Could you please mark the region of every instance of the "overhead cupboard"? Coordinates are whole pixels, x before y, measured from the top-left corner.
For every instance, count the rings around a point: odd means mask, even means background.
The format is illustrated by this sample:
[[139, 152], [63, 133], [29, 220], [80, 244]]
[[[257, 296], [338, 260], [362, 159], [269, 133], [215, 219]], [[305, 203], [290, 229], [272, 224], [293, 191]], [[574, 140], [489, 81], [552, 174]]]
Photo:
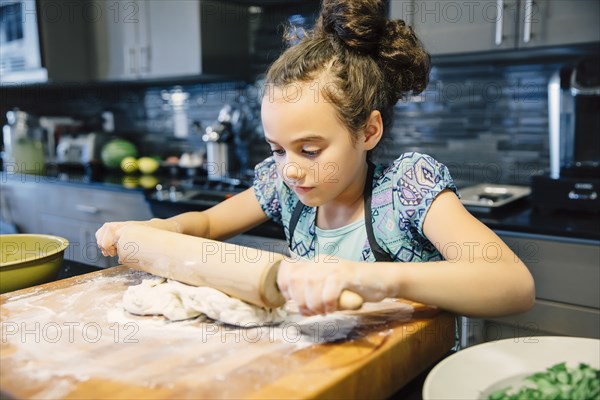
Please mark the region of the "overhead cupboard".
[[596, 42], [600, 42], [600, 1], [594, 0], [480, 0], [476, 1], [462, 0], [453, 1], [439, 0], [391, 0], [389, 6], [391, 18], [404, 20], [413, 27], [417, 35], [432, 55], [440, 55], [505, 50], [512, 50], [538, 47], [567, 45]]
[[284, 48], [282, 37], [285, 26], [293, 21], [297, 24], [309, 26], [315, 17], [320, 5], [318, 0], [90, 0], [78, 2], [71, 0], [37, 0], [44, 65], [48, 72], [48, 80], [54, 82], [75, 82], [174, 79], [183, 77], [196, 78], [202, 75], [253, 79], [264, 71]]
[[91, 0], [83, 2], [74, 2], [70, 0], [39, 0], [38, 12], [43, 54], [50, 81], [58, 82], [151, 79], [209, 74], [240, 76], [244, 71], [248, 50], [247, 40], [249, 8], [233, 1], [185, 0]]

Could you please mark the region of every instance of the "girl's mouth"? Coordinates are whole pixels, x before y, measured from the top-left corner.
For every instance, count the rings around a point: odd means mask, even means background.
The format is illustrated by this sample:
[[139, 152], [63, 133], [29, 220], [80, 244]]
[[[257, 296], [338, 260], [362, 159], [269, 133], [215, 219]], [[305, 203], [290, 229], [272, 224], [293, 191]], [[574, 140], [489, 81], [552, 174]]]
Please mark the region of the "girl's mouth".
[[315, 188], [313, 187], [308, 187], [296, 186], [292, 186], [293, 190], [297, 193], [304, 194], [309, 192]]

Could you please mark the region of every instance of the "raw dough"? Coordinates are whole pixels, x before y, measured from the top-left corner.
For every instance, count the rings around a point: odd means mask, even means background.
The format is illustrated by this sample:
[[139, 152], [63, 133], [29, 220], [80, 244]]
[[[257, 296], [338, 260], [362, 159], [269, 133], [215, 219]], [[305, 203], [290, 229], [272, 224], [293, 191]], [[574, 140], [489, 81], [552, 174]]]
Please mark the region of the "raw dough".
[[260, 325], [267, 325], [280, 323], [285, 319], [286, 313], [283, 308], [267, 309], [252, 305], [235, 298], [230, 297], [222, 292], [208, 287], [198, 287], [187, 285], [176, 281], [161, 279], [144, 279], [141, 284], [129, 287], [123, 297], [123, 306], [130, 313], [140, 315], [163, 315], [170, 320], [175, 321], [193, 318], [204, 315], [212, 319], [233, 325], [244, 327], [254, 327]]

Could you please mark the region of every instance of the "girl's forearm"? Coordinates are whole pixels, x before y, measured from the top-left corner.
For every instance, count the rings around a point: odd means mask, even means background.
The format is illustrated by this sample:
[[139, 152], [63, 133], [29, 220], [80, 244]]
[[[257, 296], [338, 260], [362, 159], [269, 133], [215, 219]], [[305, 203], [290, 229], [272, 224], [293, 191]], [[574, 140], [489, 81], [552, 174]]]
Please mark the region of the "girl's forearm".
[[446, 261], [422, 263], [379, 263], [361, 266], [357, 283], [361, 284], [356, 289], [369, 294], [369, 290], [382, 290], [385, 296], [404, 298], [414, 301], [439, 307], [459, 314], [473, 316], [497, 316], [523, 312], [532, 307], [534, 302], [534, 284], [528, 271], [522, 263], [504, 259], [492, 263], [483, 259], [473, 259], [454, 262]]
[[186, 212], [164, 220], [172, 226], [177, 228], [176, 232], [205, 238], [212, 239], [209, 218], [204, 212]]

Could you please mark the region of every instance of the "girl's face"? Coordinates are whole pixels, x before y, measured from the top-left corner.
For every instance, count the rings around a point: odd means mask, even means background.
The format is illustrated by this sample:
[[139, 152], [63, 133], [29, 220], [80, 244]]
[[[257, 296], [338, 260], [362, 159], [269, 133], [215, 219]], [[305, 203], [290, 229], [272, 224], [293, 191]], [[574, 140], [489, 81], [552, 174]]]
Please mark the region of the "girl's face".
[[295, 192], [303, 203], [313, 207], [325, 204], [333, 200], [350, 204], [356, 200], [356, 194], [361, 192], [364, 182], [360, 177], [364, 177], [366, 172], [366, 151], [363, 140], [359, 140], [353, 145], [350, 132], [338, 119], [334, 108], [321, 94], [316, 83], [294, 84], [281, 88], [270, 86], [262, 101], [261, 115], [266, 139], [270, 146], [280, 175], [288, 186]]

